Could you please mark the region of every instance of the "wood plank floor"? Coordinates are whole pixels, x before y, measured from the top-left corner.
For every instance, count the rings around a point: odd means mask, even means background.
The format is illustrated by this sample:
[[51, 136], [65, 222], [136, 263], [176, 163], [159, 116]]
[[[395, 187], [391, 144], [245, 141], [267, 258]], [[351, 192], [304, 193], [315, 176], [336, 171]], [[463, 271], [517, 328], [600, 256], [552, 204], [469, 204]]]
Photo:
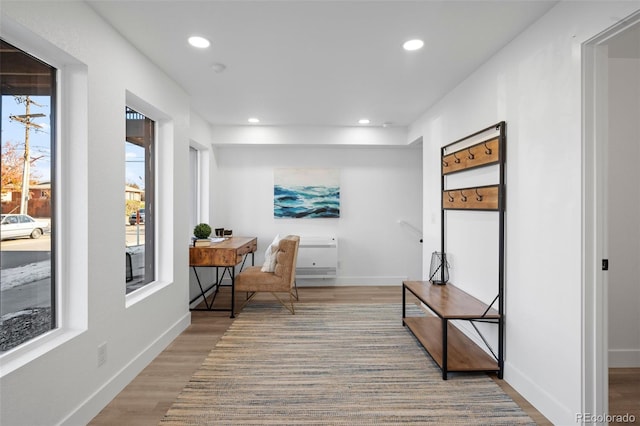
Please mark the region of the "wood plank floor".
[[[211, 312], [193, 311], [192, 316], [192, 324], [179, 336], [91, 421], [89, 425], [157, 425], [180, 392], [233, 321], [227, 312]], [[366, 287], [300, 287], [300, 303], [401, 303], [402, 291], [400, 286]], [[493, 378], [536, 423], [542, 425], [552, 424], [505, 382], [494, 377]], [[216, 303], [229, 303], [224, 294], [220, 294]], [[269, 294], [256, 296], [256, 300], [271, 300]], [[407, 302], [411, 301], [408, 295]]]
[[[635, 417], [635, 422], [640, 424], [640, 368], [610, 368], [609, 373], [609, 414], [616, 416], [623, 416], [627, 414]], [[624, 422], [613, 422], [610, 424], [621, 424]]]

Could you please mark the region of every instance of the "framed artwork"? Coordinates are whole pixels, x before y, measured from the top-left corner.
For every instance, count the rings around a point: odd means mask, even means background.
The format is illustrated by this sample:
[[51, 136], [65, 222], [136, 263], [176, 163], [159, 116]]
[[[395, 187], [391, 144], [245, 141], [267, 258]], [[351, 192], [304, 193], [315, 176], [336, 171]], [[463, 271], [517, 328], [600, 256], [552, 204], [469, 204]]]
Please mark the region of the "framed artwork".
[[287, 168], [287, 169], [274, 169], [274, 218], [340, 218], [340, 194], [339, 169], [319, 169]]

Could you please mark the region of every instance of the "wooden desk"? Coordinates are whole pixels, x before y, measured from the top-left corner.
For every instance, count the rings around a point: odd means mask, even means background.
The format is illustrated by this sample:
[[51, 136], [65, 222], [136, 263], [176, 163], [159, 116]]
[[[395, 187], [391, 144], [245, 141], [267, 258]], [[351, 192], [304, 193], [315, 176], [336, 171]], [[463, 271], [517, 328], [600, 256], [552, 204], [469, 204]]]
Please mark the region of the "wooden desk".
[[[206, 309], [192, 309], [195, 310], [222, 310], [231, 312], [230, 317], [234, 319], [235, 289], [235, 267], [242, 263], [241, 270], [248, 254], [252, 254], [252, 266], [254, 263], [254, 254], [257, 248], [257, 237], [231, 237], [220, 242], [213, 243], [209, 246], [199, 247], [190, 247], [189, 252], [189, 265], [193, 268], [201, 293], [197, 298], [191, 301], [192, 302], [201, 297], [205, 300]], [[231, 305], [229, 309], [214, 309], [213, 304], [219, 290], [222, 280], [228, 271], [231, 279]], [[197, 267], [216, 267], [216, 282], [212, 283], [208, 288], [204, 289], [197, 273]], [[210, 305], [207, 300], [206, 293], [215, 287], [214, 295]], [[221, 277], [218, 273], [220, 267], [224, 268]]]

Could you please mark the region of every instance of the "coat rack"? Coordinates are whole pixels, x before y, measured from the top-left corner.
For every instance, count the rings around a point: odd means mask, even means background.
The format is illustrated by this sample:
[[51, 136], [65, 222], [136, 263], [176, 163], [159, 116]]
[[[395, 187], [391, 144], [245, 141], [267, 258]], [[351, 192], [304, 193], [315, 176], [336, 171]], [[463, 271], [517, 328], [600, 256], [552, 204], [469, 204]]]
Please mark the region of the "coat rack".
[[[446, 235], [447, 231], [446, 212], [450, 210], [468, 210], [497, 212], [499, 216], [498, 244], [499, 248], [497, 294], [491, 303], [485, 303], [444, 279], [440, 282], [434, 281], [403, 281], [403, 324], [410, 330], [441, 369], [443, 378], [447, 379], [449, 372], [460, 372], [481, 371], [496, 372], [499, 378], [503, 378], [504, 360], [504, 264], [505, 196], [505, 156], [506, 122], [501, 122], [441, 148], [441, 250], [442, 262], [446, 262]], [[477, 168], [488, 167], [497, 168], [498, 178], [491, 177], [491, 184], [467, 187], [447, 186], [447, 179], [456, 174], [461, 174]], [[434, 315], [406, 317], [407, 292], [413, 293]], [[494, 350], [475, 323], [488, 323], [498, 325], [498, 349]], [[459, 321], [469, 322], [490, 354], [453, 323]], [[478, 182], [480, 175], [484, 181], [488, 177], [482, 173], [468, 173], [464, 179], [450, 179], [454, 182]]]
[[[441, 252], [446, 254], [446, 234], [447, 230], [446, 215], [447, 210], [468, 210], [497, 211], [499, 216], [498, 235], [498, 242], [499, 248], [497, 294], [493, 300], [488, 306], [487, 313], [497, 301], [497, 318], [487, 322], [495, 322], [498, 326], [498, 345], [497, 356], [487, 343], [488, 348], [494, 355], [498, 363], [498, 374], [501, 378], [503, 373], [504, 335], [504, 268], [505, 200], [505, 167], [506, 123], [502, 121], [449, 144], [441, 148], [441, 188], [442, 192], [441, 225]], [[447, 178], [455, 174], [462, 173], [479, 168], [497, 165], [498, 171], [498, 183], [490, 185], [458, 188], [447, 187]], [[485, 343], [487, 342], [471, 320], [473, 326]], [[483, 318], [478, 318], [477, 321], [483, 321]]]

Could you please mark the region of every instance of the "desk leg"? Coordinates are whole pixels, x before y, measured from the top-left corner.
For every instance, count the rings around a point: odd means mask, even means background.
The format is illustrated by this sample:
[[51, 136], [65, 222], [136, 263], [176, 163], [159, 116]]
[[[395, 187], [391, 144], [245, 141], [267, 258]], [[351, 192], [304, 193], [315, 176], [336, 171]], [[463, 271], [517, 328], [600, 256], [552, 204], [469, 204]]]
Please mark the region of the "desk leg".
[[208, 303], [205, 292], [201, 284], [201, 282], [198, 275], [196, 267], [194, 266], [193, 268], [195, 276], [203, 298], [205, 303], [205, 305], [207, 308], [207, 310], [211, 310], [211, 306]]

